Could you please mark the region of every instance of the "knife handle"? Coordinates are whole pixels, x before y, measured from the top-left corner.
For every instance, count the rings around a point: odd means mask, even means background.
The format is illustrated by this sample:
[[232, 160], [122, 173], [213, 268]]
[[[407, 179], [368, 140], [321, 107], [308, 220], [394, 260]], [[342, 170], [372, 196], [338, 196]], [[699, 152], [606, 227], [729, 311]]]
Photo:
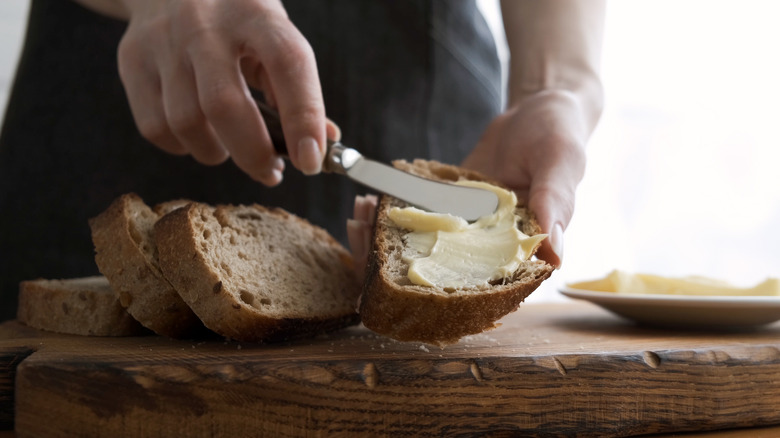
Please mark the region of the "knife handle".
[[275, 151], [280, 155], [286, 158], [289, 156], [284, 136], [280, 117], [277, 111], [262, 101], [255, 99], [255, 102], [262, 116], [271, 139]]
[[[340, 143], [328, 139], [326, 151], [322, 167], [323, 172], [331, 173], [346, 174], [346, 172], [358, 159], [363, 157], [356, 150], [346, 147]], [[255, 99], [255, 102], [264, 120], [275, 150], [279, 155], [285, 158], [289, 158], [289, 155], [281, 124], [281, 119], [277, 111], [262, 101]]]

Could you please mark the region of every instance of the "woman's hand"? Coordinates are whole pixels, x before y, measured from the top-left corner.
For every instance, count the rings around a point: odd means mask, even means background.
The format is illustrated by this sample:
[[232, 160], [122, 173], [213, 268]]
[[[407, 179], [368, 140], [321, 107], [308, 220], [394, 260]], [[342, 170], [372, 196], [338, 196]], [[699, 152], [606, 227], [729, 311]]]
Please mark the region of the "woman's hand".
[[478, 144], [462, 165], [490, 176], [512, 188], [527, 204], [534, 213], [544, 233], [550, 234], [537, 253], [538, 257], [557, 267], [561, 264], [563, 252], [563, 234], [573, 214], [576, 188], [584, 175], [585, 163], [585, 143], [590, 132], [590, 127], [575, 95], [564, 91], [542, 91], [526, 96], [492, 122]]
[[368, 261], [368, 257], [372, 242], [372, 236], [378, 201], [377, 197], [373, 195], [367, 195], [365, 196], [357, 196], [354, 205], [353, 218], [347, 220], [347, 236], [355, 265], [356, 273], [360, 282], [362, 283]]
[[[574, 93], [560, 91], [545, 91], [529, 95], [492, 122], [473, 151], [461, 165], [476, 170], [505, 184], [515, 191], [527, 204], [534, 213], [543, 231], [551, 236], [543, 242], [537, 254], [538, 257], [557, 267], [561, 265], [563, 250], [563, 234], [573, 214], [576, 188], [584, 175], [585, 163], [585, 144], [591, 128]], [[372, 196], [363, 197], [357, 196], [352, 219], [347, 221], [347, 232], [351, 250], [360, 274], [365, 267], [370, 248], [377, 198]]]
[[334, 132], [335, 126], [326, 127], [325, 111], [314, 55], [309, 44], [288, 18], [279, 0], [122, 0], [129, 24], [118, 50], [119, 70], [135, 121], [142, 135], [163, 150], [175, 154], [190, 154], [200, 162], [211, 165], [218, 164], [231, 157], [240, 168], [254, 179], [268, 185], [276, 185], [281, 181], [284, 162], [274, 151], [268, 132], [250, 94], [250, 87], [262, 91], [267, 101], [279, 109], [291, 163], [308, 175], [320, 172], [326, 134]]

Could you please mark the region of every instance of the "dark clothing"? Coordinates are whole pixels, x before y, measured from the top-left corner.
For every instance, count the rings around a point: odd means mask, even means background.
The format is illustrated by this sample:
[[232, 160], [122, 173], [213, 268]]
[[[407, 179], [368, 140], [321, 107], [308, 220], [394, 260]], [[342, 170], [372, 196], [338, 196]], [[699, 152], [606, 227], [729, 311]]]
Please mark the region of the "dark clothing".
[[[150, 204], [181, 197], [211, 203], [256, 203], [280, 206], [323, 227], [345, 243], [345, 221], [351, 214], [354, 195], [363, 190], [335, 174], [306, 177], [288, 165], [281, 186], [267, 189], [241, 172], [232, 162], [209, 168], [189, 158], [168, 155], [141, 138], [134, 124], [116, 66], [116, 48], [127, 24], [102, 17], [66, 0], [32, 0], [26, 38], [0, 137], [0, 292], [2, 296], [1, 320], [15, 316], [18, 281], [35, 278], [63, 278], [98, 274], [87, 219], [101, 213], [118, 195], [134, 191]], [[311, 0], [285, 2], [288, 14], [314, 48], [328, 116], [343, 129], [343, 142], [378, 160], [430, 158], [457, 164], [473, 147], [487, 124], [500, 110], [500, 69], [492, 37], [473, 1], [419, 1]]]

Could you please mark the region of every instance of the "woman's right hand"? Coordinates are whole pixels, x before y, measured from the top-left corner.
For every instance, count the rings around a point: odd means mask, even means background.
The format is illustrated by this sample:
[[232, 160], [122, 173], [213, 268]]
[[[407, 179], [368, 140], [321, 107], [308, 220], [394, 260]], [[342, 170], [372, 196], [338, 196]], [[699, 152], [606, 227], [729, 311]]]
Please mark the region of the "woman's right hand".
[[[199, 162], [210, 165], [222, 163], [229, 157], [247, 174], [266, 185], [275, 185], [281, 182], [284, 162], [275, 152], [261, 116], [250, 94], [250, 87], [262, 91], [267, 101], [279, 110], [291, 163], [307, 175], [320, 172], [327, 133], [332, 135], [335, 126], [326, 126], [325, 112], [314, 54], [309, 44], [292, 23], [278, 0], [122, 0], [129, 23], [118, 49], [119, 70], [136, 124], [144, 137], [167, 152], [181, 155], [190, 154]], [[87, 4], [96, 0], [79, 0]]]

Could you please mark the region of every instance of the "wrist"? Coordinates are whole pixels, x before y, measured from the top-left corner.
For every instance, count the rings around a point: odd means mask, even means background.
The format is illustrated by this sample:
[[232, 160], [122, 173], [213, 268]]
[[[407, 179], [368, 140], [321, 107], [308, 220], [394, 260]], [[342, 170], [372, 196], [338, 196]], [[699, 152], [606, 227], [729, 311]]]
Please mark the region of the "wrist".
[[515, 81], [510, 84], [508, 103], [508, 109], [518, 105], [533, 97], [539, 98], [559, 100], [566, 102], [580, 113], [585, 126], [585, 135], [589, 136], [595, 128], [603, 111], [604, 101], [603, 85], [598, 75], [594, 73], [580, 75], [576, 81], [558, 80]]

